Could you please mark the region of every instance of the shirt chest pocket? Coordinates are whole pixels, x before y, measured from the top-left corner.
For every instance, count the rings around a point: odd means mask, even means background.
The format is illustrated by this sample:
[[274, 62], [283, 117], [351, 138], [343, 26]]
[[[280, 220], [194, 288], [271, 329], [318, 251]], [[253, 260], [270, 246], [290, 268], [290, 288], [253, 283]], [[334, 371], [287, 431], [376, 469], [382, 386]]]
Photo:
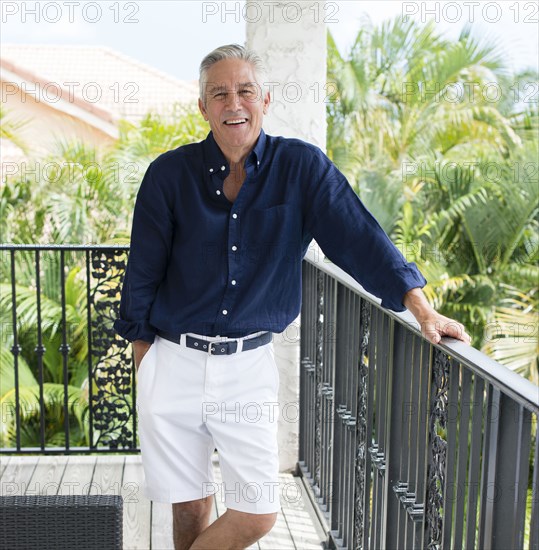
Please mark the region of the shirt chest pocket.
[[301, 213], [293, 205], [283, 204], [264, 209], [254, 208], [250, 210], [242, 225], [242, 239], [244, 243], [244, 247], [248, 252], [248, 257], [254, 261], [261, 262], [273, 260], [283, 256], [287, 256], [298, 248], [301, 242]]

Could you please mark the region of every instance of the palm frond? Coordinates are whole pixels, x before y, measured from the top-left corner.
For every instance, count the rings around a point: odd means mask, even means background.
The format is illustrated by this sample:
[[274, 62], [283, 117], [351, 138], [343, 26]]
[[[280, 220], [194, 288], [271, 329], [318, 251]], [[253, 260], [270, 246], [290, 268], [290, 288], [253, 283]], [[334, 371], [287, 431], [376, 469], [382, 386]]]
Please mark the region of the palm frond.
[[[23, 428], [21, 435], [24, 440], [21, 444], [26, 447], [40, 446], [40, 420], [43, 409], [46, 415], [45, 430], [45, 443], [64, 441], [64, 388], [63, 384], [45, 384], [43, 386], [43, 402], [40, 397], [40, 387], [37, 385], [20, 387], [18, 407], [19, 417]], [[88, 410], [87, 395], [79, 388], [68, 386], [68, 393], [67, 400], [69, 417], [76, 420], [79, 434], [79, 440], [70, 437], [71, 445], [89, 444], [86, 438], [86, 426]], [[4, 394], [0, 399], [0, 409], [5, 412], [4, 421], [0, 423], [0, 445], [7, 447], [13, 447], [16, 440], [16, 426], [15, 422], [17, 407], [14, 388]]]
[[500, 301], [500, 305], [495, 307], [492, 322], [488, 325], [483, 350], [496, 360], [535, 383], [539, 386], [539, 344], [537, 338], [539, 323], [537, 312], [539, 301], [536, 288], [527, 294], [509, 285], [501, 285], [506, 295]]
[[[15, 359], [11, 351], [4, 347], [0, 347], [0, 398], [8, 392], [15, 388], [15, 381], [16, 377], [15, 372]], [[32, 372], [24, 358], [19, 355], [17, 361], [17, 379], [19, 386], [32, 386], [38, 384]]]

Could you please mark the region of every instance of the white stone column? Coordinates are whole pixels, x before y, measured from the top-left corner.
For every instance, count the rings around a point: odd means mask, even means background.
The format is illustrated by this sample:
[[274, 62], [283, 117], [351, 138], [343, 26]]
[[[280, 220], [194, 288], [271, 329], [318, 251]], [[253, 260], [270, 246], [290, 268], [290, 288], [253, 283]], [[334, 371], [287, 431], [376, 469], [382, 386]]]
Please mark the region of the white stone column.
[[[299, 138], [316, 145], [325, 151], [326, 139], [326, 106], [324, 99], [327, 93], [324, 87], [326, 82], [326, 33], [324, 1], [309, 0], [289, 1], [248, 0], [245, 7], [247, 47], [258, 52], [266, 64], [272, 97], [269, 113], [265, 118], [264, 129], [268, 134]], [[298, 458], [299, 368], [299, 347], [300, 325], [299, 318], [283, 333], [275, 336], [275, 352], [280, 374], [280, 409], [279, 432], [280, 464], [281, 472], [294, 468]]]

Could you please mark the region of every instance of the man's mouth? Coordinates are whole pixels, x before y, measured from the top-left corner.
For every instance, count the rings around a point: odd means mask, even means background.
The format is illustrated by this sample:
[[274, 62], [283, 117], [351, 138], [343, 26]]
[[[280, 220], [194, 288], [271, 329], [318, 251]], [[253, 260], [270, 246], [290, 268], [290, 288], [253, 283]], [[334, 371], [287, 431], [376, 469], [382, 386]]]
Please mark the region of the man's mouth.
[[243, 124], [247, 122], [247, 119], [245, 118], [236, 118], [234, 119], [230, 119], [223, 122], [225, 123], [223, 124], [232, 126], [233, 125], [239, 125]]

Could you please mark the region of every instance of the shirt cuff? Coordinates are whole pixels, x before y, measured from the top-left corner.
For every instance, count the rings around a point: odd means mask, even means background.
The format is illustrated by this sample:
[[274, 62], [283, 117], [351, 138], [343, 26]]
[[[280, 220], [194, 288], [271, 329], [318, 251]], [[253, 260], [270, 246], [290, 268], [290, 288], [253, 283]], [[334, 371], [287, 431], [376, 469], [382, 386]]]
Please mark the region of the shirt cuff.
[[140, 321], [126, 321], [122, 319], [116, 319], [114, 323], [114, 329], [120, 336], [129, 341], [132, 342], [136, 340], [143, 340], [150, 343], [154, 342], [156, 331], [154, 327], [146, 320]]
[[387, 288], [382, 298], [381, 306], [396, 312], [401, 312], [407, 310], [403, 303], [404, 295], [410, 290], [414, 288], [422, 288], [428, 283], [417, 267], [415, 263], [411, 262], [403, 264], [402, 268], [398, 269], [393, 273], [391, 278], [392, 282], [391, 288]]

